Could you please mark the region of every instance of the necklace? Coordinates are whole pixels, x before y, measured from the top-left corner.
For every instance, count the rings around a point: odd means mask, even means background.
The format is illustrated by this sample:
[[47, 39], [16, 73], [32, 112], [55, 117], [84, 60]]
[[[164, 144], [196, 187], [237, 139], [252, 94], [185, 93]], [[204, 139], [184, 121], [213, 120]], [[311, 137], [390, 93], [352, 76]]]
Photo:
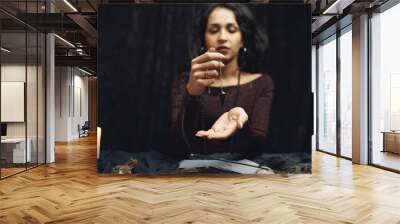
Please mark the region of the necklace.
[[220, 88], [220, 92], [219, 97], [221, 106], [221, 108], [224, 104], [226, 93], [223, 88], [222, 72], [222, 69], [220, 65], [219, 70], [219, 76], [221, 84]]
[[[222, 74], [222, 70], [220, 66], [219, 71], [219, 75], [221, 86], [220, 84], [220, 89], [219, 96], [221, 107], [223, 106], [225, 101], [226, 93], [224, 90], [223, 85]], [[237, 71], [237, 90], [235, 98], [235, 100], [234, 104], [236, 104], [237, 98], [239, 93], [240, 79], [241, 73], [239, 69]]]
[[[220, 85], [219, 98], [221, 106], [222, 107], [224, 105], [225, 99], [227, 93], [224, 91], [222, 75], [222, 69], [223, 68], [219, 67], [219, 75]], [[236, 71], [237, 75], [237, 94], [235, 100], [236, 101], [237, 99], [238, 91], [240, 83], [240, 79], [241, 73], [239, 69]], [[211, 90], [210, 87], [207, 87], [207, 91], [209, 95], [211, 94]]]

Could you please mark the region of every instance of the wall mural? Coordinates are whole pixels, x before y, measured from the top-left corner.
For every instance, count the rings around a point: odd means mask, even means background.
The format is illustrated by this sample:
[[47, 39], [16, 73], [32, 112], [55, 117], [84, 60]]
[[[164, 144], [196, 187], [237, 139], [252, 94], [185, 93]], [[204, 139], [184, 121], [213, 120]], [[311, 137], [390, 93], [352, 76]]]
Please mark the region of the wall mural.
[[308, 5], [237, 4], [233, 3], [207, 4], [171, 4], [104, 4], [99, 7], [98, 18], [98, 82], [99, 126], [101, 130], [101, 141], [98, 162], [98, 171], [102, 173], [137, 174], [232, 173], [249, 174], [311, 173], [311, 136], [313, 132], [313, 99], [311, 91], [311, 11]]

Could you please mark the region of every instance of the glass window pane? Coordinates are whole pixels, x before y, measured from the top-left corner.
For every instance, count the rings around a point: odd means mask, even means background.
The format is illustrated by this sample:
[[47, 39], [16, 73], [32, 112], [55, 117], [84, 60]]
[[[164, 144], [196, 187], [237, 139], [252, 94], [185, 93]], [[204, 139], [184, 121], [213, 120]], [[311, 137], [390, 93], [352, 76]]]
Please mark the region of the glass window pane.
[[321, 45], [318, 49], [318, 101], [318, 148], [327, 152], [336, 153], [336, 83], [336, 41], [334, 37], [333, 40], [325, 44]]
[[[25, 17], [25, 13], [29, 13], [26, 18], [28, 23], [33, 26], [28, 26], [24, 23], [0, 12], [0, 17], [3, 22], [0, 25], [0, 43], [2, 48], [0, 64], [1, 66], [1, 91], [2, 135], [0, 165], [1, 178], [8, 176], [35, 166], [45, 162], [45, 77], [44, 72], [45, 58], [45, 35], [39, 31], [34, 29], [34, 24], [38, 23], [38, 17], [32, 15], [35, 13], [45, 13], [45, 0], [37, 1], [9, 1], [5, 2], [1, 1], [0, 6], [18, 17]], [[11, 108], [11, 103], [15, 108]]]
[[[317, 66], [316, 57], [316, 47], [314, 44], [312, 47], [312, 84], [313, 100], [313, 104], [316, 105], [316, 82], [317, 71], [316, 70]], [[316, 115], [316, 106], [314, 106], [313, 110], [314, 108], [313, 115], [314, 113], [313, 122], [313, 128], [314, 132], [312, 138], [312, 150], [316, 150], [316, 128], [317, 124]]]
[[38, 117], [37, 108], [38, 103], [37, 100], [37, 93], [38, 65], [37, 67], [38, 59], [38, 48], [37, 50], [38, 42], [38, 37], [36, 32], [28, 32], [27, 35], [28, 40], [27, 63], [27, 83], [26, 81], [27, 89], [27, 97], [26, 101], [27, 105], [27, 141], [30, 146], [30, 160], [27, 164], [28, 168], [33, 167], [37, 165], [37, 152], [38, 148], [37, 143], [37, 134], [38, 130], [37, 120], [38, 122], [37, 115]]
[[38, 84], [38, 137], [38, 164], [42, 164], [45, 163], [45, 62], [46, 58], [45, 49], [45, 35], [41, 32], [38, 37], [39, 38], [38, 47], [38, 76], [37, 80]]
[[343, 34], [340, 38], [340, 96], [340, 104], [341, 136], [341, 155], [347, 157], [352, 158], [352, 35], [351, 30]]
[[1, 35], [1, 47], [8, 50], [1, 50], [1, 120], [3, 132], [1, 142], [1, 154], [2, 178], [25, 170], [25, 162], [30, 159], [30, 155], [29, 146], [27, 151], [26, 136], [25, 101], [26, 81], [26, 32], [3, 32]]
[[400, 102], [400, 65], [399, 61], [400, 43], [400, 30], [398, 24], [400, 20], [400, 4], [399, 4], [380, 14], [375, 14], [371, 20], [372, 26], [372, 62], [371, 93], [372, 97], [371, 102], [372, 130], [372, 163], [387, 167], [394, 169], [400, 170]]

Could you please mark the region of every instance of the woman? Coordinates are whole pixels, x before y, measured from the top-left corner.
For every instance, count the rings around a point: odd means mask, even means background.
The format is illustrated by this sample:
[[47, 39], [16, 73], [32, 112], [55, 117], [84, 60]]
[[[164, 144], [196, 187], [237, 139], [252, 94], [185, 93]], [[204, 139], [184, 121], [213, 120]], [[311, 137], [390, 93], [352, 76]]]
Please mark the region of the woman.
[[[240, 4], [213, 4], [204, 11], [197, 24], [199, 32], [194, 34], [199, 38], [194, 41], [194, 51], [197, 56], [192, 59], [189, 77], [184, 78], [174, 83], [172, 123], [173, 130], [183, 137], [191, 153], [202, 153], [233, 152], [249, 154], [257, 152], [266, 139], [273, 94], [273, 82], [269, 75], [250, 72], [255, 67], [257, 56], [266, 49], [266, 36], [257, 28], [255, 20], [248, 8]], [[204, 54], [204, 48], [208, 50]]]

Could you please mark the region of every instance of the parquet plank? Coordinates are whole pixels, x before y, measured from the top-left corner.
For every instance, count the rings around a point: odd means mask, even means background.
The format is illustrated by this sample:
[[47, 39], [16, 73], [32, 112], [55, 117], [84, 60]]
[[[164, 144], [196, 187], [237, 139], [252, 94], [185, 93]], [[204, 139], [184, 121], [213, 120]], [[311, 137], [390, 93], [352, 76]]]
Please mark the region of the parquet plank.
[[174, 223], [375, 223], [400, 223], [400, 175], [372, 167], [352, 164], [351, 162], [318, 152], [313, 152], [313, 174], [307, 174], [288, 176], [281, 175], [271, 176], [206, 175], [198, 176], [115, 176], [96, 173], [96, 142], [94, 136], [72, 142], [57, 144], [56, 151], [57, 162], [31, 170], [13, 177], [0, 181], [0, 223]]

